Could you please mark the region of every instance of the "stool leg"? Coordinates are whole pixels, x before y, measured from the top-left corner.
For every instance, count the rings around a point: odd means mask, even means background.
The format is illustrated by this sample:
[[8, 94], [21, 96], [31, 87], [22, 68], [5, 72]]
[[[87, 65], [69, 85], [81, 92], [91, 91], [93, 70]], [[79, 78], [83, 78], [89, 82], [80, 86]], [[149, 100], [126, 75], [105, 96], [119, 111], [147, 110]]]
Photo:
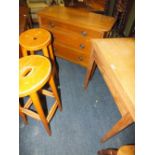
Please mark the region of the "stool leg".
[[49, 82], [49, 84], [57, 101], [58, 103], [59, 110], [62, 111], [62, 107], [59, 96], [57, 90], [54, 80], [53, 76], [51, 76]]
[[54, 60], [54, 56], [51, 44], [48, 46], [51, 59]]
[[30, 53], [32, 55], [34, 55], [34, 51], [31, 50]]
[[43, 55], [49, 58], [49, 55], [47, 47], [45, 47], [41, 50], [43, 50]]
[[54, 70], [54, 76], [55, 74], [58, 79], [58, 74], [56, 65], [55, 60], [55, 59], [52, 48], [51, 43], [49, 46], [49, 51], [51, 60], [54, 67], [53, 66]]
[[22, 111], [21, 109], [21, 105], [19, 103], [19, 114], [22, 118], [22, 119], [27, 126], [28, 122], [27, 119], [25, 115]]
[[30, 95], [30, 96], [35, 107], [37, 111], [44, 126], [49, 136], [51, 136], [51, 131], [48, 124], [47, 120], [45, 116], [42, 108], [40, 102], [39, 98], [37, 93], [34, 93]]
[[23, 57], [28, 55], [27, 52], [27, 50], [25, 48], [21, 47], [22, 55]]
[[[43, 55], [49, 58], [50, 58], [50, 60], [51, 60], [54, 67], [53, 66], [54, 70], [53, 68], [54, 74], [54, 76], [55, 74], [58, 79], [58, 74], [56, 69], [56, 65], [54, 60], [54, 56], [51, 50], [53, 49], [50, 47], [51, 45], [49, 47], [50, 55], [50, 57], [49, 57], [48, 48], [46, 47], [43, 48]], [[52, 53], [52, 57], [51, 55]]]

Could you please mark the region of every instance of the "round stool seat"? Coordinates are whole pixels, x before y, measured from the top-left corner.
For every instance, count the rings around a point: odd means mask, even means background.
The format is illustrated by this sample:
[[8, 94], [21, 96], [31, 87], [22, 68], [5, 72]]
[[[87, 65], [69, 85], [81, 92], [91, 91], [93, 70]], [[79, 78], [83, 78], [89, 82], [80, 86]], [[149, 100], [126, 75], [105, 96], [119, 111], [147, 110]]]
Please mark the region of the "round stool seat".
[[47, 30], [40, 28], [35, 28], [28, 30], [23, 32], [23, 33], [20, 34], [19, 41], [21, 46], [28, 50], [38, 50], [45, 46], [46, 46], [50, 43], [51, 39], [51, 35]]
[[19, 97], [23, 97], [31, 94], [37, 91], [44, 86], [49, 79], [51, 72], [51, 64], [48, 58], [38, 55], [29, 55], [31, 56], [26, 56], [22, 58], [19, 59]]

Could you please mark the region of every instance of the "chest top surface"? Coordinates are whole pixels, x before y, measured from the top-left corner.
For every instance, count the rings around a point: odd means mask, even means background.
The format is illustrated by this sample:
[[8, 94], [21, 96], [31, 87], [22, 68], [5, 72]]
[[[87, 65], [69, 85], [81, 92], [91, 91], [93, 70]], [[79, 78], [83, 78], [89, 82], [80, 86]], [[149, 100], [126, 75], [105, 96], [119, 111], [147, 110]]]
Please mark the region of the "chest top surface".
[[108, 16], [103, 15], [90, 12], [80, 10], [80, 11], [77, 9], [64, 7], [62, 6], [51, 6], [53, 7], [48, 7], [44, 9], [38, 13], [39, 17], [41, 15], [46, 16], [55, 20], [69, 24], [77, 26], [75, 25], [78, 25], [79, 26], [88, 28], [100, 31], [110, 31], [115, 22], [115, 18]]

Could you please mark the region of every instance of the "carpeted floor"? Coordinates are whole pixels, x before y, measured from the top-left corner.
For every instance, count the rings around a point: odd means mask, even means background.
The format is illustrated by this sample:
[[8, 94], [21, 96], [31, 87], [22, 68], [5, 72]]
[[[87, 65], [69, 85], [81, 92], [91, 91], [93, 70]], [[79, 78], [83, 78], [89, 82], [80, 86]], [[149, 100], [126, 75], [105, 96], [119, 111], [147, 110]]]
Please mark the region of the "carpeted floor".
[[[48, 136], [41, 123], [28, 117], [29, 125], [25, 126], [21, 119], [19, 119], [20, 131], [19, 135], [20, 139], [19, 149], [20, 155], [61, 155], [59, 154], [68, 155], [96, 155], [98, 150], [105, 148], [117, 148], [122, 145], [134, 143], [135, 135], [135, 126], [134, 124], [129, 127], [120, 133], [103, 144], [100, 144], [99, 141], [102, 136], [120, 119], [120, 115], [111, 95], [107, 87], [98, 70], [96, 70], [94, 75], [92, 79], [89, 84], [87, 91], [84, 90], [83, 86], [83, 82], [86, 71], [86, 69], [74, 64], [61, 59], [57, 59], [59, 68], [60, 88], [63, 110], [61, 113], [58, 109], [50, 124], [52, 131], [52, 136], [50, 137]], [[51, 99], [47, 97], [47, 104], [50, 105]]]

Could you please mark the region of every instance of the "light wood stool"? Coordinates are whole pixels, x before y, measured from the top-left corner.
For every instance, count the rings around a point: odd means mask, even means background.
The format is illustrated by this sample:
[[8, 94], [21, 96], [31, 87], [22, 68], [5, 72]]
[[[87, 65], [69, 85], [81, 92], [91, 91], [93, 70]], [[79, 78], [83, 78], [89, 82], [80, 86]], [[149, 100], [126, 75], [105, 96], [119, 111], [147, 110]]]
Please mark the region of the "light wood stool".
[[32, 28], [34, 29], [30, 29], [21, 33], [19, 39], [19, 43], [21, 48], [22, 56], [27, 56], [29, 51], [31, 55], [34, 55], [36, 51], [42, 51], [44, 56], [49, 57], [53, 65], [53, 70], [56, 76], [58, 77], [58, 75], [56, 67], [55, 59], [52, 48], [51, 41], [52, 41], [50, 32], [47, 31], [47, 30], [40, 28]]
[[[61, 103], [59, 97], [56, 86], [54, 80], [53, 74], [51, 74], [52, 69], [53, 69], [49, 60], [49, 59], [43, 56], [37, 55], [29, 55], [31, 56], [26, 56], [19, 59], [19, 97], [22, 98], [27, 96], [31, 96], [30, 97], [27, 101], [23, 107], [19, 104], [19, 113], [23, 120], [26, 124], [28, 123], [26, 117], [26, 115], [30, 116], [33, 118], [42, 122], [48, 134], [51, 135], [51, 131], [48, 124], [54, 115], [58, 107], [61, 112], [62, 108]], [[45, 117], [39, 98], [38, 93], [43, 93], [41, 94], [46, 95], [55, 98], [55, 102], [54, 103], [51, 107], [48, 113], [47, 117]], [[52, 92], [43, 88], [43, 86], [48, 83], [51, 88]], [[32, 104], [32, 102], [34, 106], [37, 112], [37, 113], [30, 110]]]
[[104, 149], [98, 151], [98, 155], [135, 155], [135, 146], [133, 145], [123, 145], [125, 146], [121, 146], [118, 150], [110, 149], [105, 150], [107, 149]]

